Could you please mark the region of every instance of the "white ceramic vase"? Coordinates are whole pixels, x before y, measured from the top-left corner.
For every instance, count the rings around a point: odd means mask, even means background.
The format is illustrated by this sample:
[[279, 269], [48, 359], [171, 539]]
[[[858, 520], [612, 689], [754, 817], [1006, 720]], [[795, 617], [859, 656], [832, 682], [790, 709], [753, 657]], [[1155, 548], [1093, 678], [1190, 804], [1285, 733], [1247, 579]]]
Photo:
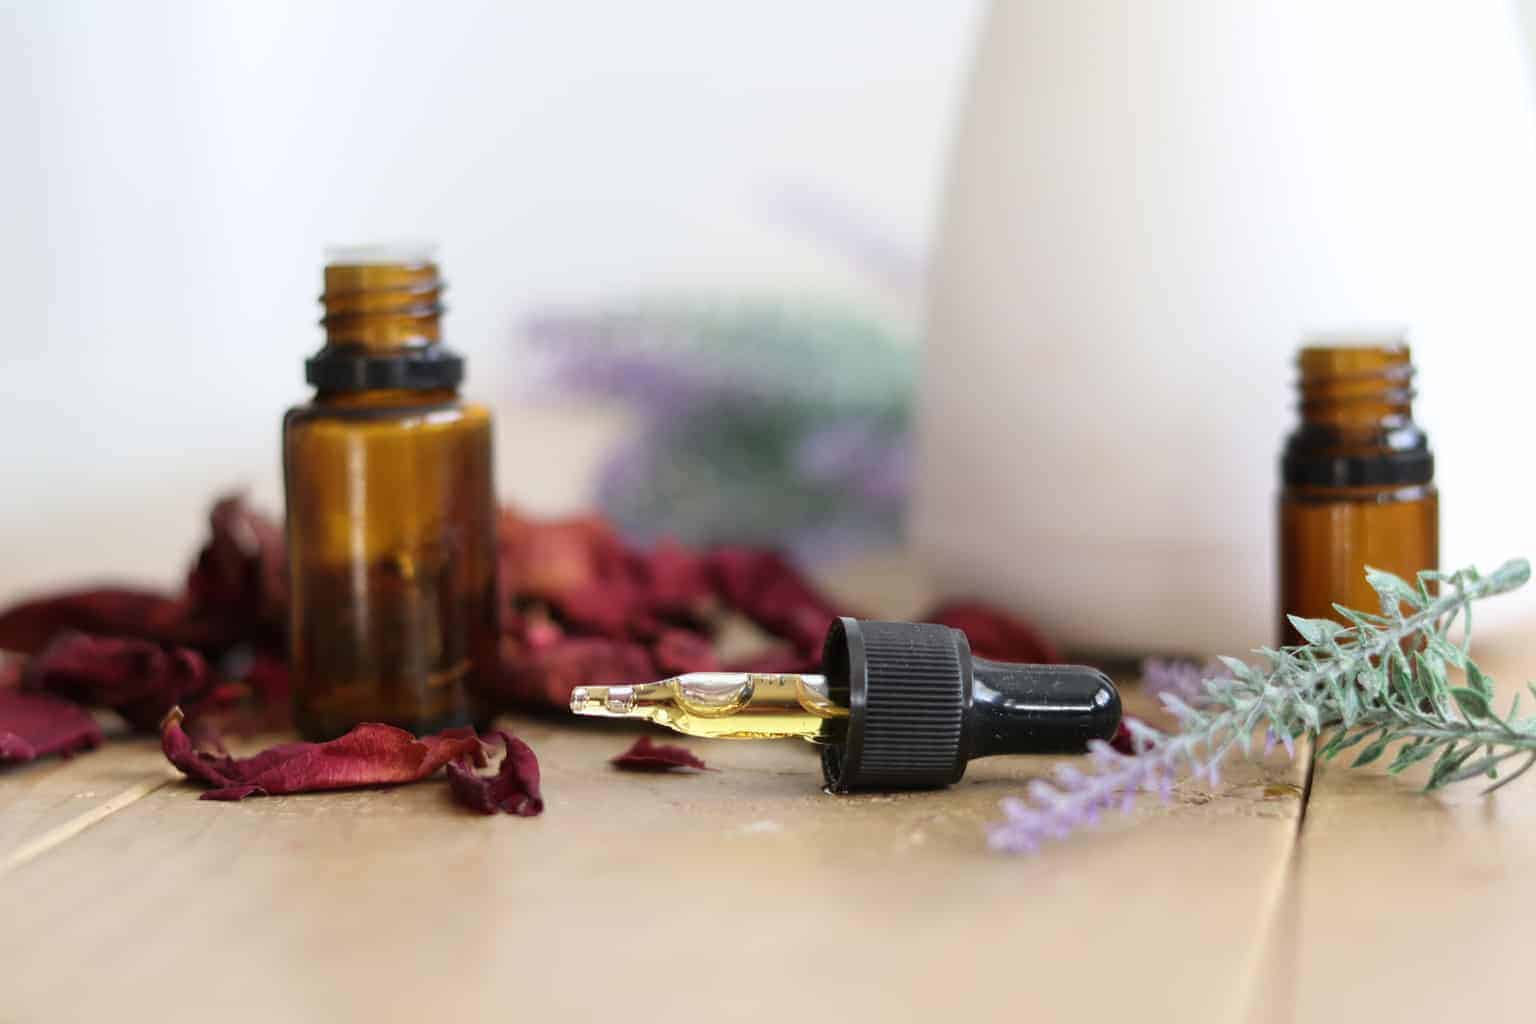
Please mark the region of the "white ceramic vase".
[[[1417, 413], [1439, 456], [1444, 564], [1493, 564], [1513, 554], [1536, 555], [1536, 475], [1530, 469], [1536, 353], [1536, 137], [1523, 43], [1513, 9], [1497, 0], [1416, 3], [1397, 0], [1002, 0], [987, 20], [957, 141], [937, 248], [921, 408], [914, 541], [942, 589], [994, 599], [1027, 614], [1068, 646], [1111, 651], [1239, 651], [1274, 639], [1274, 505], [1279, 447], [1292, 419], [1292, 353], [1306, 332], [1388, 324], [1406, 327], [1420, 371]], [[1527, 596], [1489, 609], [1496, 624], [1536, 607]]]

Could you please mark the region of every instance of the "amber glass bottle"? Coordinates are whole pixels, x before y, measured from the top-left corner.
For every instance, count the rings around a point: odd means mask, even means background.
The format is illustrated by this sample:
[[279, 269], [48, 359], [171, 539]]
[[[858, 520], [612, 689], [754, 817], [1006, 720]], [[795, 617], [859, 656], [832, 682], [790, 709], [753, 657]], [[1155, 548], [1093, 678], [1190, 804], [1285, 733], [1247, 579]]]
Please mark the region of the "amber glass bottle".
[[1283, 488], [1280, 500], [1280, 629], [1284, 643], [1300, 642], [1285, 613], [1311, 618], [1337, 618], [1334, 602], [1373, 613], [1381, 602], [1363, 578], [1366, 565], [1390, 571], [1411, 581], [1417, 571], [1438, 566], [1438, 497], [1433, 481], [1434, 464], [1425, 433], [1412, 421], [1413, 369], [1406, 344], [1347, 346], [1308, 346], [1298, 356], [1301, 423], [1288, 439], [1282, 461]]
[[283, 435], [291, 593], [290, 644], [297, 726], [310, 739], [335, 737], [362, 721], [386, 722], [420, 733], [484, 720], [474, 695], [481, 678], [495, 669], [497, 639], [491, 420], [487, 411], [458, 397], [464, 361], [440, 345], [441, 283], [436, 265], [427, 258], [354, 252], [336, 254], [324, 271], [325, 346], [307, 363], [307, 381], [317, 389], [312, 401], [287, 412]]

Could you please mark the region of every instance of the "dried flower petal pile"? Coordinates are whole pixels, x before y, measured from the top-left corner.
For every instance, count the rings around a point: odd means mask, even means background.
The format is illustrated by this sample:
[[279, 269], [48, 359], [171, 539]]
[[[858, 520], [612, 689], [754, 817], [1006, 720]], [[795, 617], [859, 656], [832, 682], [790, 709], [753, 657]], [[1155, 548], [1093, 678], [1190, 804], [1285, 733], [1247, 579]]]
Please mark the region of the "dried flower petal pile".
[[[542, 809], [537, 763], [526, 744], [501, 733], [507, 756], [492, 776], [474, 771], [486, 763], [481, 739], [466, 729], [420, 739], [384, 725], [366, 725], [329, 744], [284, 744], [244, 760], [195, 747], [192, 739], [288, 727], [289, 684], [285, 658], [286, 566], [282, 527], [232, 495], [214, 503], [208, 533], [179, 594], [129, 587], [96, 587], [50, 595], [0, 611], [0, 649], [31, 655], [18, 688], [0, 689], [0, 760], [23, 760], [95, 746], [102, 736], [85, 707], [111, 707], [137, 730], [160, 731], [166, 756], [186, 774], [211, 786], [207, 799], [413, 781], [447, 765], [455, 798], [479, 811], [530, 815]], [[499, 670], [487, 695], [495, 705], [564, 708], [574, 686], [612, 684], [714, 669], [794, 671], [816, 668], [825, 631], [835, 615], [846, 614], [777, 552], [736, 546], [700, 552], [669, 541], [645, 550], [628, 544], [606, 521], [590, 517], [541, 522], [504, 509], [498, 523], [502, 629]], [[1056, 661], [1055, 651], [1030, 626], [982, 605], [956, 603], [927, 617], [967, 630], [977, 654], [1014, 661]], [[721, 666], [716, 635], [732, 613], [749, 620], [778, 643], [740, 663]], [[642, 770], [705, 766], [692, 753], [644, 739], [614, 761], [617, 767]]]
[[103, 741], [102, 731], [90, 713], [75, 704], [47, 694], [21, 691], [14, 686], [0, 685], [0, 763], [23, 762], [51, 755], [69, 755], [80, 750], [94, 748]]
[[152, 641], [66, 632], [55, 637], [42, 652], [27, 662], [22, 679], [23, 688], [46, 692], [81, 705], [112, 708], [137, 729], [151, 731], [173, 706], [192, 703], [211, 694], [217, 681], [203, 656], [187, 648], [167, 647]]

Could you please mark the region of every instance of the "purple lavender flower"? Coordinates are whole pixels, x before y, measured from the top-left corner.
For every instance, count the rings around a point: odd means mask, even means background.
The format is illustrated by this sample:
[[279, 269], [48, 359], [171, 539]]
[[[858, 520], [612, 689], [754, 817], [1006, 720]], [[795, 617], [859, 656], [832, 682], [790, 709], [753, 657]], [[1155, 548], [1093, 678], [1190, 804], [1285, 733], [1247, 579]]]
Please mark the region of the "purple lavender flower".
[[633, 431], [601, 471], [596, 496], [599, 510], [637, 541], [665, 534], [695, 546], [727, 542], [776, 544], [806, 559], [828, 551], [836, 555], [899, 538], [909, 480], [909, 410], [914, 347], [883, 323], [835, 305], [804, 300], [647, 300], [586, 311], [548, 311], [526, 322], [527, 341], [545, 360], [541, 388], [620, 401], [634, 414]]
[[807, 480], [825, 484], [837, 483], [845, 490], [876, 502], [903, 500], [909, 489], [910, 467], [905, 436], [893, 437], [887, 425], [867, 422], [842, 422], [818, 429], [801, 439], [792, 457], [795, 470]]
[[988, 843], [995, 850], [1018, 853], [1035, 851], [1046, 839], [1061, 839], [1078, 829], [1095, 824], [1107, 809], [1129, 814], [1141, 792], [1153, 792], [1166, 801], [1171, 798], [1179, 758], [1186, 755], [1176, 738], [1171, 740], [1136, 719], [1128, 718], [1125, 723], [1132, 734], [1135, 755], [1120, 754], [1103, 741], [1091, 741], [1088, 756], [1095, 771], [1084, 772], [1071, 765], [1058, 766], [1054, 783], [1036, 779], [1028, 788], [1028, 801], [1010, 797], [1000, 803], [1005, 819], [989, 827]]
[[[1123, 721], [1131, 736], [1131, 753], [1121, 753], [1100, 740], [1090, 742], [1088, 755], [1093, 771], [1086, 772], [1070, 764], [1057, 767], [1054, 782], [1035, 780], [1027, 788], [1027, 799], [1009, 798], [1001, 802], [1004, 819], [989, 826], [988, 838], [991, 848], [1014, 853], [1035, 851], [1046, 839], [1061, 839], [1076, 830], [1096, 823], [1105, 810], [1131, 811], [1141, 793], [1150, 792], [1169, 802], [1181, 768], [1215, 786], [1220, 786], [1222, 762], [1235, 741], [1231, 737], [1213, 749], [1211, 737], [1197, 730], [1168, 736], [1130, 716]], [[1206, 681], [1232, 680], [1232, 672], [1219, 661], [1201, 667], [1192, 662], [1149, 659], [1143, 662], [1143, 684], [1186, 725], [1201, 718], [1200, 706], [1209, 702]], [[1294, 738], [1283, 730], [1266, 736], [1266, 754], [1278, 740], [1294, 757]]]
[[1161, 700], [1165, 694], [1174, 696], [1187, 703], [1197, 705], [1205, 700], [1207, 695], [1204, 683], [1208, 680], [1226, 680], [1231, 678], [1231, 672], [1219, 661], [1209, 661], [1202, 665], [1187, 659], [1145, 658], [1141, 664], [1141, 684], [1149, 695]]

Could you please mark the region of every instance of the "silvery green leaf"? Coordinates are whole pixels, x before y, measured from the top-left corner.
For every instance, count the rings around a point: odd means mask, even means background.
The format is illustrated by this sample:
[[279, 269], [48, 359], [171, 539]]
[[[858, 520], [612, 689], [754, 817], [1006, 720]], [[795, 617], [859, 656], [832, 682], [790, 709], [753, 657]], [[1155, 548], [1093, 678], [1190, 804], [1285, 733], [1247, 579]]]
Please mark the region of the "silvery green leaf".
[[1416, 589], [1399, 577], [1387, 571], [1366, 567], [1365, 574], [1368, 583], [1382, 599], [1384, 614], [1395, 617], [1399, 604], [1406, 604], [1415, 609], [1424, 607]]
[[1310, 644], [1327, 646], [1330, 640], [1345, 629], [1340, 624], [1331, 620], [1318, 618], [1310, 619], [1288, 614], [1288, 620], [1301, 636]]
[[1360, 665], [1355, 668], [1354, 677], [1358, 687], [1367, 693], [1377, 692], [1387, 689], [1389, 685], [1389, 668], [1391, 660], [1390, 657], [1378, 663]]
[[1176, 694], [1169, 692], [1164, 692], [1157, 695], [1166, 710], [1182, 720], [1188, 718], [1198, 717], [1198, 713]]
[[1328, 699], [1336, 703], [1342, 701], [1344, 686], [1336, 674], [1330, 673], [1324, 676], [1322, 680], [1322, 689]]
[[1503, 787], [1526, 773], [1536, 764], [1536, 751], [1533, 751], [1518, 769], [1498, 782], [1485, 788], [1482, 792], [1485, 796]]
[[[1039, 787], [1035, 807], [1009, 812], [1020, 849], [1093, 819], [1109, 802], [1151, 787], [1166, 793], [1183, 770], [1214, 779], [1223, 757], [1233, 745], [1249, 752], [1256, 728], [1291, 745], [1304, 732], [1318, 737], [1318, 752], [1327, 759], [1356, 746], [1355, 765], [1370, 765], [1400, 742], [1386, 770], [1395, 773], [1435, 757], [1427, 788], [1479, 775], [1494, 775], [1505, 760], [1519, 758], [1520, 767], [1504, 781], [1536, 766], [1536, 719], [1517, 719], [1518, 701], [1512, 703], [1508, 721], [1497, 718], [1492, 709], [1493, 684], [1448, 637], [1453, 626], [1470, 634], [1473, 603], [1526, 581], [1529, 565], [1517, 560], [1487, 579], [1468, 569], [1449, 576], [1428, 572], [1416, 577], [1417, 590], [1391, 574], [1372, 572], [1369, 579], [1384, 601], [1380, 618], [1344, 609], [1338, 613], [1353, 629], [1325, 619], [1291, 619], [1306, 643], [1258, 652], [1268, 663], [1258, 667], [1232, 659], [1222, 660], [1231, 677], [1203, 680], [1205, 698], [1192, 707], [1171, 693], [1162, 694], [1165, 706], [1180, 719], [1178, 732], [1164, 735], [1130, 721], [1136, 754], [1120, 754], [1101, 742], [1090, 745], [1090, 772], [1061, 773], [1058, 786]], [[1466, 672], [1466, 684], [1453, 690], [1447, 678], [1448, 667], [1460, 667]]]
[[1331, 759], [1340, 752], [1357, 744], [1367, 736], [1371, 730], [1367, 729], [1353, 732], [1347, 727], [1340, 726], [1332, 731], [1326, 743], [1320, 746], [1318, 752], [1325, 758]]
[[1450, 692], [1462, 714], [1470, 721], [1476, 722], [1491, 719], [1493, 715], [1488, 698], [1484, 696], [1482, 692], [1471, 688], [1454, 688]]
[[1426, 786], [1427, 789], [1435, 789], [1445, 784], [1453, 772], [1476, 750], [1475, 746], [1459, 748], [1457, 743], [1452, 742], [1445, 747], [1432, 769], [1430, 778]]
[[1371, 763], [1379, 759], [1393, 739], [1389, 734], [1383, 736], [1366, 747], [1352, 763], [1351, 767], [1360, 767]]
[[1340, 726], [1328, 734], [1325, 742], [1321, 742], [1317, 749], [1318, 754], [1324, 758], [1330, 758], [1336, 754], [1339, 749], [1343, 739], [1348, 734], [1348, 727]]
[[1438, 712], [1443, 715], [1449, 714], [1448, 695], [1448, 686], [1444, 662], [1435, 654], [1429, 651], [1421, 651], [1414, 654], [1416, 670], [1414, 674], [1418, 690], [1421, 695], [1434, 703]]
[[1387, 768], [1388, 774], [1397, 774], [1414, 764], [1431, 756], [1435, 751], [1435, 745], [1427, 742], [1404, 745], [1398, 752], [1392, 763]]
[[1315, 705], [1307, 702], [1298, 702], [1295, 708], [1296, 712], [1310, 732], [1316, 733], [1320, 730], [1321, 722], [1319, 713]]
[[1400, 651], [1394, 651], [1389, 657], [1389, 663], [1388, 670], [1390, 690], [1411, 701], [1416, 700], [1418, 695], [1416, 691], [1413, 675]]
[[1286, 656], [1280, 651], [1267, 646], [1262, 646], [1255, 649], [1253, 653], [1264, 659], [1272, 671], [1281, 669], [1286, 662]]
[[1355, 686], [1351, 684], [1344, 687], [1343, 697], [1340, 703], [1342, 719], [1346, 727], [1352, 726], [1358, 717], [1361, 709], [1359, 695]]
[[1490, 754], [1460, 765], [1446, 778], [1445, 782], [1457, 782], [1481, 776], [1494, 776], [1498, 764], [1508, 756], [1508, 754]]
[[1496, 570], [1489, 578], [1489, 582], [1494, 585], [1495, 592], [1503, 592], [1523, 586], [1530, 578], [1530, 564], [1525, 558], [1511, 559]]
[[1227, 670], [1233, 679], [1248, 682], [1256, 681], [1261, 677], [1259, 672], [1246, 661], [1231, 656], [1219, 656], [1218, 660]]
[[1490, 702], [1494, 696], [1494, 687], [1492, 682], [1479, 668], [1475, 663], [1468, 661], [1465, 666], [1465, 672], [1468, 686], [1482, 694]]
[[1332, 606], [1337, 615], [1357, 627], [1364, 628], [1378, 628], [1388, 625], [1388, 620], [1381, 616], [1367, 613], [1352, 609], [1335, 602]]
[[1335, 754], [1355, 746], [1379, 730], [1371, 728], [1363, 728], [1348, 736], [1347, 730], [1339, 732], [1339, 738], [1334, 750]]
[[1464, 649], [1448, 640], [1442, 634], [1432, 633], [1426, 636], [1426, 649], [1432, 652], [1443, 661], [1459, 668], [1464, 667], [1467, 662], [1467, 656]]

